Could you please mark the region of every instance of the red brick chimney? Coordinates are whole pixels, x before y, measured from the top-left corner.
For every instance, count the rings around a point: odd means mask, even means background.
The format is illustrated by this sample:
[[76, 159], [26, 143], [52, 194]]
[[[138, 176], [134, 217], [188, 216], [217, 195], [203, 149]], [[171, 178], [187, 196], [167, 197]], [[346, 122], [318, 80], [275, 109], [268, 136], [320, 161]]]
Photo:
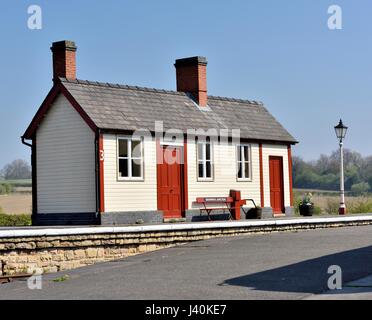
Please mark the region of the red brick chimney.
[[181, 59], [177, 59], [175, 63], [177, 83], [177, 91], [190, 93], [201, 108], [207, 106], [207, 94], [206, 71], [207, 61], [205, 57], [195, 56], [197, 57], [193, 57]]
[[65, 78], [73, 80], [76, 79], [76, 52], [77, 48], [73, 41], [61, 41], [52, 43], [51, 50], [53, 54], [53, 80], [59, 79], [57, 77]]

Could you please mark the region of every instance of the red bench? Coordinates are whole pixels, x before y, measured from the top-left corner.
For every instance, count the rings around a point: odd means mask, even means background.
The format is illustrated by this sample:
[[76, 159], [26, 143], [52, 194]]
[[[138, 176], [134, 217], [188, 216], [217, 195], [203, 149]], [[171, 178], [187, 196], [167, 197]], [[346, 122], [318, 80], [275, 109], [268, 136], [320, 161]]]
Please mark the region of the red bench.
[[214, 210], [223, 211], [223, 212], [228, 211], [229, 215], [229, 220], [231, 220], [233, 211], [235, 209], [234, 205], [234, 201], [235, 202], [233, 197], [200, 197], [196, 198], [196, 203], [204, 206], [200, 209], [200, 213], [201, 215], [203, 211], [207, 212], [209, 221], [211, 221], [210, 213]]
[[196, 198], [196, 203], [203, 206], [200, 209], [200, 216], [203, 211], [207, 212], [209, 221], [211, 219], [210, 215], [213, 210], [224, 211], [222, 212], [228, 211], [229, 215], [229, 220], [233, 219], [240, 220], [240, 216], [241, 208], [246, 215], [246, 211], [242, 208], [248, 201], [252, 201], [255, 207], [257, 207], [253, 199], [241, 199], [241, 192], [238, 190], [230, 190], [230, 196], [226, 197], [200, 197]]

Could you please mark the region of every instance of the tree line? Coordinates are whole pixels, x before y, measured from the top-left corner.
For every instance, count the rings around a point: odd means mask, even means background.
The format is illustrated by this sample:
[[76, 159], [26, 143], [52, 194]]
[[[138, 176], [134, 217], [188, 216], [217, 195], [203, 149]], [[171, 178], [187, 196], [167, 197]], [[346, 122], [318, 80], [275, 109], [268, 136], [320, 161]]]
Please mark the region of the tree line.
[[[340, 156], [339, 151], [335, 151], [329, 156], [322, 154], [316, 161], [304, 161], [301, 157], [293, 156], [293, 183], [295, 188], [321, 189], [324, 190], [339, 190], [340, 182]], [[372, 192], [372, 156], [364, 157], [359, 153], [345, 148], [344, 153], [345, 190], [357, 194], [362, 194]]]
[[30, 164], [26, 161], [21, 159], [17, 159], [8, 164], [5, 165], [0, 171], [0, 178], [7, 180], [29, 179], [31, 179], [31, 168]]

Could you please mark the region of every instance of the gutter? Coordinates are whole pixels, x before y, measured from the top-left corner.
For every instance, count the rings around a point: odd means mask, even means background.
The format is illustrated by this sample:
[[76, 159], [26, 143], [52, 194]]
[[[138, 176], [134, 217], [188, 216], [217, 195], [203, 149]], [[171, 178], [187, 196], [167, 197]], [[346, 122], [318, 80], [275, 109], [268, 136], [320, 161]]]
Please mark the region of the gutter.
[[25, 136], [21, 136], [21, 143], [31, 148], [31, 159], [32, 179], [32, 216], [31, 214], [32, 223], [34, 223], [35, 217], [37, 213], [37, 198], [36, 191], [37, 193], [36, 180], [37, 180], [36, 173], [36, 141], [33, 139], [26, 139], [28, 140], [32, 140], [32, 144], [29, 143], [24, 140], [26, 140]]
[[23, 144], [31, 148], [32, 148], [32, 144], [25, 142], [26, 138], [23, 136], [21, 136], [21, 140], [22, 144]]

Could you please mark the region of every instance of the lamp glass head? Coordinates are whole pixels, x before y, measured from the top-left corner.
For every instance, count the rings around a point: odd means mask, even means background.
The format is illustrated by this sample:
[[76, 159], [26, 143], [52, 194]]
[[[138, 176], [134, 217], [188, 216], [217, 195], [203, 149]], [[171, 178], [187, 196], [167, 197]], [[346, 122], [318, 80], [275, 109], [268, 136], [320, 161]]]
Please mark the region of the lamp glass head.
[[335, 129], [336, 134], [337, 138], [341, 141], [345, 138], [348, 127], [344, 125], [341, 119], [338, 125], [334, 127]]

